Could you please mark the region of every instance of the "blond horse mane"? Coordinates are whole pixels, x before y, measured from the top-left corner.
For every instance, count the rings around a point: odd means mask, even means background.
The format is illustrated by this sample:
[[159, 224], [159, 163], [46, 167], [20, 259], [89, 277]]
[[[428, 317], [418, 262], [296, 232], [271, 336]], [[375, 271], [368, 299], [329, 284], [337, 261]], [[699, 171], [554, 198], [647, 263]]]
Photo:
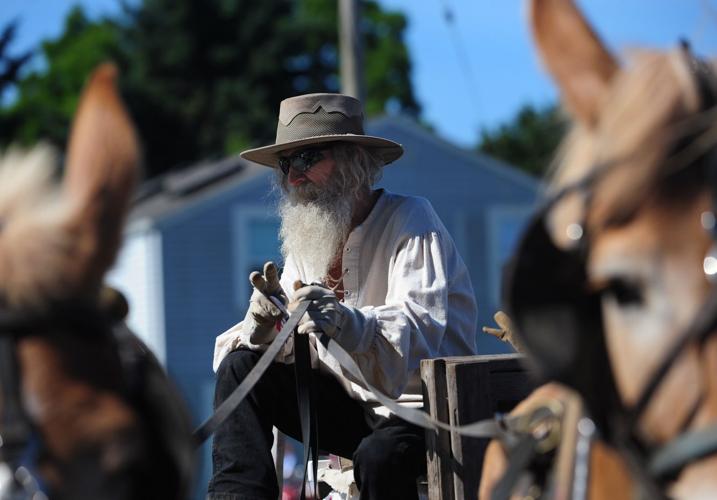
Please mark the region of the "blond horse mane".
[[71, 236], [63, 223], [68, 217], [70, 206], [67, 200], [61, 197], [59, 188], [54, 181], [57, 165], [57, 154], [50, 146], [42, 145], [30, 150], [10, 149], [0, 159], [0, 219], [2, 226], [0, 237], [0, 293], [11, 307], [30, 308], [34, 309], [41, 308], [49, 297], [58, 297], [62, 291], [62, 269], [66, 264], [65, 259], [70, 256]]
[[[599, 120], [595, 126], [586, 126], [581, 122], [576, 122], [563, 142], [550, 173], [547, 187], [548, 193], [552, 194], [590, 175], [595, 169], [607, 164], [615, 164], [595, 185], [588, 222], [590, 230], [597, 230], [616, 221], [622, 221], [653, 193], [657, 183], [666, 175], [687, 166], [696, 151], [673, 151], [682, 138], [695, 134], [704, 136], [709, 144], [701, 144], [700, 153], [715, 142], [714, 111], [696, 113], [700, 105], [695, 76], [691, 74], [682, 49], [669, 52], [640, 51], [632, 54], [628, 68], [617, 73], [600, 106]], [[576, 205], [568, 203], [551, 217], [552, 228], [561, 227], [575, 221]]]
[[83, 95], [73, 126], [67, 154], [65, 172], [61, 182], [55, 182], [57, 156], [49, 146], [38, 146], [26, 152], [11, 148], [0, 158], [0, 296], [7, 307], [38, 311], [54, 302], [70, 300], [93, 300], [100, 288], [103, 276], [114, 260], [120, 243], [122, 224], [137, 174], [139, 148], [132, 124], [115, 90], [116, 69], [110, 65], [102, 65], [92, 76]]

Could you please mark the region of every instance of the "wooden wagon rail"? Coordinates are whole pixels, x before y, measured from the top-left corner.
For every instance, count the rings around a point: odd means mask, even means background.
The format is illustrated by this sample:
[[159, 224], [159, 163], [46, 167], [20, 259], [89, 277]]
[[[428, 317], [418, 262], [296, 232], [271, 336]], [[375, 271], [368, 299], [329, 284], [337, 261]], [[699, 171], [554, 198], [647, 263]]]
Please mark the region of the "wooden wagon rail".
[[[535, 385], [522, 363], [522, 354], [502, 354], [430, 359], [421, 361], [421, 374], [424, 392], [424, 400], [431, 415], [453, 425], [461, 425], [494, 416], [497, 412], [507, 412], [530, 393]], [[427, 457], [427, 487], [429, 500], [447, 500], [476, 499], [484, 453], [489, 440], [465, 437], [446, 431], [427, 431], [426, 439]]]

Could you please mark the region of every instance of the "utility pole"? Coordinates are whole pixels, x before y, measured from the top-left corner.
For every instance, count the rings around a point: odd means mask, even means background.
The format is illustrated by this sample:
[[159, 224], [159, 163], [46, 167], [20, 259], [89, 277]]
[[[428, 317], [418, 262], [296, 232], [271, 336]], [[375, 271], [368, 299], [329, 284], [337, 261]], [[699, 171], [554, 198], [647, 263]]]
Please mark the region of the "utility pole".
[[339, 31], [341, 92], [359, 99], [364, 103], [365, 95], [363, 76], [362, 43], [360, 29], [360, 0], [339, 0]]

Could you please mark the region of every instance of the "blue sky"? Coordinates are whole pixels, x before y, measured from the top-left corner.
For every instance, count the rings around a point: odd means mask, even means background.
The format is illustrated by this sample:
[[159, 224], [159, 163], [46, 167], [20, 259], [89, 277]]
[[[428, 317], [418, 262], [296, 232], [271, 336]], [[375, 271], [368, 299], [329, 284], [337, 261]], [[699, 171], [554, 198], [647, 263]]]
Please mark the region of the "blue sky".
[[[544, 104], [556, 100], [555, 89], [540, 67], [530, 39], [522, 0], [378, 0], [383, 7], [404, 12], [409, 20], [407, 39], [413, 62], [413, 80], [416, 94], [423, 107], [423, 118], [435, 126], [440, 136], [461, 146], [470, 147], [475, 143], [481, 128], [492, 127], [511, 118], [523, 103]], [[578, 0], [579, 4], [603, 38], [617, 52], [640, 46], [667, 48], [674, 46], [681, 36], [690, 39], [696, 51], [703, 55], [717, 55], [717, 0]], [[0, 23], [18, 16], [21, 22], [17, 41], [13, 47], [18, 51], [36, 44], [40, 39], [59, 36], [65, 14], [73, 4], [82, 3], [91, 17], [117, 11], [117, 0], [0, 0]], [[453, 13], [452, 22], [447, 24], [444, 14], [447, 8]]]

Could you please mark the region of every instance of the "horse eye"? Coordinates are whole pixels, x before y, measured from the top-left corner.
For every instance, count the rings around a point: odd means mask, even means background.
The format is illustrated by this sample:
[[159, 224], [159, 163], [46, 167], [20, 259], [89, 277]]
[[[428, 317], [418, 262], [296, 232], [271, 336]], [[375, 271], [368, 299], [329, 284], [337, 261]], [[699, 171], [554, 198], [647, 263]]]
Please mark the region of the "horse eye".
[[643, 303], [643, 296], [640, 287], [635, 283], [619, 278], [614, 278], [609, 281], [603, 292], [605, 294], [613, 297], [619, 305], [624, 307], [629, 306], [635, 306]]

